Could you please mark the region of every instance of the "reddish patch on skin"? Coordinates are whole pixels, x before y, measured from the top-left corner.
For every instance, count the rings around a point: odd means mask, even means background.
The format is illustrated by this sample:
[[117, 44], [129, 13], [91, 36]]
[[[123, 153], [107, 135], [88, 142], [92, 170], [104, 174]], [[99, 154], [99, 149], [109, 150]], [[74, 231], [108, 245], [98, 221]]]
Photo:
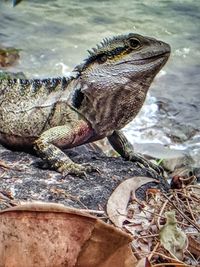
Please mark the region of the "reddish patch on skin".
[[94, 135], [94, 131], [92, 127], [88, 124], [85, 122], [81, 122], [83, 123], [80, 123], [78, 128], [76, 129], [75, 129], [74, 133], [74, 137], [75, 137], [73, 141], [72, 146], [77, 146], [85, 143]]

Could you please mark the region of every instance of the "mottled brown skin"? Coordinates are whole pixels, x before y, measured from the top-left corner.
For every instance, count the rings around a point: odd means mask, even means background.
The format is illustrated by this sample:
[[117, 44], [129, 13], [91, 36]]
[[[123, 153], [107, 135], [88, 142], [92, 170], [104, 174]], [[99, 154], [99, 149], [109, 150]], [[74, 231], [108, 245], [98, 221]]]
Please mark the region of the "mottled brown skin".
[[143, 104], [150, 85], [156, 75], [166, 62], [170, 53], [169, 45], [151, 38], [131, 33], [131, 34], [117, 36], [112, 39], [107, 39], [91, 51], [89, 58], [85, 60], [83, 64], [75, 67], [76, 75], [70, 79], [60, 78], [41, 80], [27, 80], [17, 79], [0, 81], [0, 143], [15, 148], [24, 149], [28, 147], [34, 147], [39, 156], [52, 167], [63, 174], [71, 173], [79, 175], [94, 169], [89, 165], [82, 165], [72, 162], [61, 149], [73, 147], [107, 137], [114, 149], [123, 157], [128, 160], [135, 161], [159, 171], [157, 167], [133, 152], [133, 148], [124, 135], [120, 130], [136, 116]]

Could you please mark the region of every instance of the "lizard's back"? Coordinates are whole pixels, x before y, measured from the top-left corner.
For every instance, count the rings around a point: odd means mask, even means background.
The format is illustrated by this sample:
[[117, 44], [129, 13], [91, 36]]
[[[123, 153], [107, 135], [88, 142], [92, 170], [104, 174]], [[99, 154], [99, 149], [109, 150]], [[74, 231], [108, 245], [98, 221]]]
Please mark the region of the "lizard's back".
[[[22, 79], [4, 80], [0, 80], [0, 142], [6, 145], [13, 146], [21, 146], [32, 145], [32, 142], [44, 131], [51, 127], [63, 124], [62, 120], [66, 119], [67, 116], [63, 116], [63, 112], [54, 112], [60, 110], [68, 112], [68, 107], [67, 100], [70, 90], [64, 90], [68, 85], [69, 81], [65, 78], [58, 78], [54, 79], [34, 80], [20, 80]], [[62, 93], [62, 99], [60, 102], [61, 95]]]

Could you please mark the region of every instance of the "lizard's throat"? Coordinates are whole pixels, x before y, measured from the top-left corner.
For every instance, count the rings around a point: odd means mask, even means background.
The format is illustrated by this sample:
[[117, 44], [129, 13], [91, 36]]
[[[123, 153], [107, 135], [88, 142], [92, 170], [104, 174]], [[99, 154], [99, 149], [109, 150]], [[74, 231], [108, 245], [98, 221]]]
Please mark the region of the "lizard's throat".
[[101, 89], [96, 87], [90, 90], [86, 90], [82, 104], [79, 109], [79, 112], [89, 121], [93, 128], [98, 134], [102, 135], [106, 135], [114, 130], [123, 128], [126, 124], [133, 120], [133, 119], [137, 114], [140, 110], [145, 100], [146, 95], [148, 88], [148, 83], [136, 83], [130, 82], [126, 84], [119, 86], [107, 88], [103, 87]]

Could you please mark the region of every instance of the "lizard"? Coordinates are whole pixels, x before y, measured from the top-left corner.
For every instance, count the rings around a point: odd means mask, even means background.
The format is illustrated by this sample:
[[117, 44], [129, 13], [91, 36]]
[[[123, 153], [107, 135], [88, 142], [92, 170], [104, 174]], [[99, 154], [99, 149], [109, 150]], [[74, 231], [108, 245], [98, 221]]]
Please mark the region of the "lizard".
[[144, 102], [149, 88], [154, 78], [167, 61], [170, 54], [170, 46], [164, 42], [134, 33], [129, 33], [105, 39], [96, 47], [88, 51], [89, 55], [81, 64], [75, 67], [74, 72], [69, 78], [63, 77], [44, 79], [0, 79], [0, 143], [5, 146], [16, 149], [32, 149], [51, 167], [64, 175], [71, 174], [79, 176], [94, 171], [95, 167], [90, 164], [79, 164], [72, 161], [62, 150], [65, 149], [96, 141], [106, 137], [112, 146], [124, 159], [139, 163], [145, 167], [149, 167], [159, 173], [159, 167], [134, 152], [133, 146], [127, 139], [121, 129], [136, 117]]

